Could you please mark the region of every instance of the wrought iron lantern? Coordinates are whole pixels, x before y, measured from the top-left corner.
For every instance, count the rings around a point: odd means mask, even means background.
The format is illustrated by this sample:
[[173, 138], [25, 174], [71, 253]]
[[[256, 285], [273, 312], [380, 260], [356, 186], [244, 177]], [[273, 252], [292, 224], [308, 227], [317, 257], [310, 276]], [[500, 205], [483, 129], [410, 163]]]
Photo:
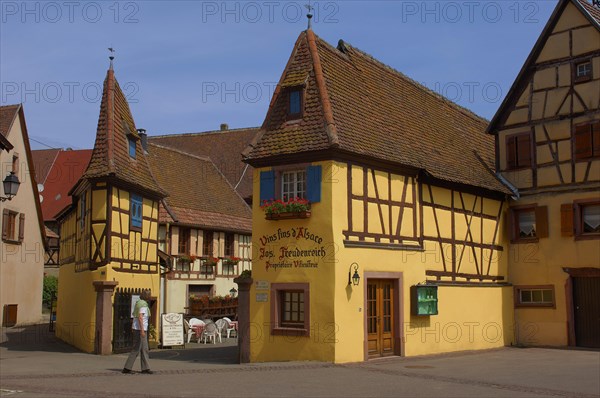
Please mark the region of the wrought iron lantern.
[[19, 188], [20, 182], [18, 178], [13, 171], [9, 173], [3, 181], [3, 185], [4, 193], [8, 196], [4, 197], [0, 197], [0, 201], [10, 200], [16, 195]]

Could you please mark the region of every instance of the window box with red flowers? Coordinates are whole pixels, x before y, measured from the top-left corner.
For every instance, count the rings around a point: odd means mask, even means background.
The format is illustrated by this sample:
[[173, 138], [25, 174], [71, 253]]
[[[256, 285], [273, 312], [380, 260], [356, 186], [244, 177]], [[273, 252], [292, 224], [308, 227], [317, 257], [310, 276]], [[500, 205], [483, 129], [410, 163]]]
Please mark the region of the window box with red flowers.
[[214, 257], [203, 257], [201, 260], [201, 274], [206, 275], [214, 275], [215, 273], [215, 268], [217, 265], [219, 261], [219, 259]]
[[301, 198], [295, 198], [287, 200], [277, 200], [263, 201], [261, 207], [265, 212], [267, 220], [300, 219], [308, 218], [311, 216], [310, 203], [308, 200]]

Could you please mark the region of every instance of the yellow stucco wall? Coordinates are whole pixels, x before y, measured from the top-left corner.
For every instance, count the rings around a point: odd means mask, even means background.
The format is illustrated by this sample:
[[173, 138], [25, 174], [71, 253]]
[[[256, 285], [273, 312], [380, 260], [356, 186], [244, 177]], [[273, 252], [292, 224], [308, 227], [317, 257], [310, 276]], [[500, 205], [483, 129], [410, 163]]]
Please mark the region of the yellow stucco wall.
[[72, 345], [85, 352], [94, 352], [96, 313], [96, 295], [92, 283], [97, 280], [105, 280], [102, 269], [94, 271], [75, 272], [75, 263], [61, 265], [59, 271], [59, 287], [57, 309], [56, 336], [60, 339]]
[[[256, 200], [253, 210], [254, 285], [251, 291], [251, 361], [314, 360], [342, 363], [365, 360], [365, 308], [367, 278], [401, 278], [400, 293], [400, 328], [395, 334], [403, 339], [401, 351], [407, 356], [464, 350], [501, 347], [513, 343], [512, 291], [510, 287], [483, 287], [439, 286], [439, 315], [412, 317], [410, 307], [410, 287], [430, 279], [424, 271], [440, 269], [442, 253], [436, 242], [426, 241], [423, 250], [395, 250], [367, 247], [346, 247], [343, 231], [348, 230], [347, 165], [339, 162], [319, 162], [323, 170], [321, 203], [312, 204], [312, 216], [307, 219], [268, 221]], [[274, 283], [295, 282], [310, 284], [310, 336], [272, 336], [269, 329], [272, 297], [268, 288], [258, 289], [259, 283]], [[277, 264], [282, 247], [301, 249], [324, 247], [326, 254], [317, 261], [316, 268], [266, 268], [272, 257]], [[475, 241], [491, 242], [497, 223], [478, 219], [471, 224]], [[389, 220], [389, 209], [383, 209], [384, 216], [380, 218], [377, 207], [369, 206], [369, 231], [389, 230], [389, 225], [378, 225], [381, 219]], [[490, 275], [506, 275], [507, 267], [506, 255], [492, 255]], [[286, 236], [305, 227], [324, 241], [318, 245]], [[387, 193], [387, 174], [376, 171], [375, 176], [380, 197], [398, 199]], [[439, 219], [442, 237], [450, 237], [450, 215], [439, 209], [436, 212]], [[360, 286], [348, 286], [348, 274], [351, 263], [359, 263]], [[484, 213], [497, 216], [501, 202], [485, 198], [483, 203]], [[444, 205], [449, 201], [450, 191], [436, 187], [432, 188], [436, 203]], [[455, 216], [457, 236], [465, 237], [466, 225], [463, 214]], [[475, 272], [474, 257], [466, 254], [460, 272]], [[465, 207], [481, 209], [474, 195], [464, 194]], [[268, 169], [256, 169], [254, 195], [260, 197], [260, 172]], [[409, 215], [403, 219], [402, 231], [412, 231], [413, 216]], [[424, 215], [425, 230], [432, 234], [433, 219]], [[363, 174], [352, 168], [353, 179], [360, 182]], [[367, 185], [369, 197], [375, 197], [374, 183]], [[358, 187], [362, 184], [353, 184], [353, 195], [363, 195]], [[502, 245], [502, 225], [494, 243]], [[400, 189], [405, 180], [392, 175]], [[360, 214], [362, 210], [353, 209], [352, 214]], [[352, 208], [360, 206], [353, 199]], [[362, 228], [362, 218], [356, 228]], [[269, 299], [258, 303], [257, 299]]]
[[[15, 234], [18, 235], [21, 214], [25, 214], [25, 220], [23, 241], [19, 244], [0, 240], [0, 325], [4, 317], [4, 305], [17, 305], [17, 324], [21, 325], [38, 323], [42, 315], [42, 289], [44, 269], [44, 245], [36, 205], [36, 201], [32, 178], [33, 171], [29, 169], [27, 159], [28, 155], [21, 128], [21, 116], [17, 115], [6, 137], [14, 147], [10, 152], [0, 151], [0, 170], [2, 180], [13, 168], [13, 155], [18, 157], [18, 170], [16, 174], [21, 183], [16, 196], [12, 200], [0, 202], [0, 223], [4, 208], [17, 214]], [[0, 192], [3, 196], [4, 192], [1, 187]]]
[[[129, 192], [113, 187], [105, 188], [105, 183], [100, 183], [95, 191], [88, 189], [84, 192], [89, 207], [82, 231], [81, 223], [76, 221], [76, 214], [81, 214], [81, 200], [73, 211], [65, 217], [61, 225], [61, 236], [75, 235], [81, 237], [78, 242], [70, 238], [61, 241], [61, 264], [59, 272], [60, 279], [57, 312], [57, 337], [85, 352], [94, 352], [94, 332], [96, 317], [96, 293], [92, 282], [97, 281], [118, 281], [117, 288], [143, 289], [150, 288], [153, 296], [159, 298], [160, 280], [157, 252], [157, 243], [144, 241], [143, 239], [158, 240], [158, 203], [147, 198], [143, 199], [142, 213], [144, 217], [142, 231], [130, 231], [129, 222]], [[114, 260], [101, 266], [97, 270], [89, 271], [89, 254], [82, 257], [80, 253], [94, 253], [96, 248], [94, 239], [85, 238], [93, 231], [98, 239], [106, 227], [107, 198], [110, 198], [111, 241], [107, 256]], [[154, 273], [127, 272], [142, 270], [145, 266], [139, 263], [155, 263]], [[95, 261], [105, 260], [104, 251], [106, 243], [100, 242], [102, 256]], [[160, 321], [153, 319], [156, 326], [158, 332]], [[111, 189], [112, 194], [107, 197], [107, 189]], [[125, 259], [123, 269], [120, 261]], [[157, 310], [161, 304], [157, 299]], [[81, 262], [76, 268], [76, 261]]]
[[[251, 315], [251, 362], [299, 360], [335, 361], [335, 349], [331, 333], [334, 323], [334, 292], [333, 285], [336, 262], [335, 253], [338, 248], [334, 246], [331, 227], [332, 223], [332, 184], [322, 184], [322, 201], [312, 205], [312, 215], [309, 219], [272, 221], [267, 220], [258, 200], [254, 200], [253, 213], [253, 265], [252, 276], [255, 281], [267, 281], [271, 283], [310, 283], [310, 313], [311, 337], [287, 336], [271, 336], [270, 331], [270, 307], [272, 299], [269, 290], [258, 290], [255, 283], [250, 292]], [[303, 268], [295, 266], [293, 262], [299, 259], [280, 259], [282, 247], [304, 250], [316, 249], [325, 251], [324, 256], [312, 256], [300, 260], [313, 262], [317, 264], [316, 268]], [[254, 196], [260, 198], [260, 170], [255, 170], [254, 185]], [[301, 234], [317, 234], [320, 244], [300, 237], [300, 228], [304, 228]], [[266, 295], [268, 302], [257, 302], [257, 295]], [[277, 266], [283, 263], [291, 264], [290, 268]], [[327, 170], [327, 163], [317, 163], [323, 165], [323, 170]]]
[[515, 320], [517, 328], [517, 343], [527, 345], [556, 345], [560, 346], [568, 344], [567, 329], [567, 301], [565, 289], [565, 284], [569, 276], [562, 268], [600, 267], [600, 245], [597, 239], [589, 240], [577, 240], [573, 237], [561, 237], [561, 215], [560, 208], [562, 204], [571, 203], [575, 200], [582, 199], [598, 198], [598, 192], [580, 192], [578, 193], [550, 194], [526, 197], [513, 204], [518, 205], [534, 204], [548, 206], [548, 216], [549, 234], [548, 238], [540, 238], [538, 243], [520, 244], [511, 244], [509, 252], [511, 281], [515, 286], [522, 285], [554, 285], [556, 308], [515, 308]]

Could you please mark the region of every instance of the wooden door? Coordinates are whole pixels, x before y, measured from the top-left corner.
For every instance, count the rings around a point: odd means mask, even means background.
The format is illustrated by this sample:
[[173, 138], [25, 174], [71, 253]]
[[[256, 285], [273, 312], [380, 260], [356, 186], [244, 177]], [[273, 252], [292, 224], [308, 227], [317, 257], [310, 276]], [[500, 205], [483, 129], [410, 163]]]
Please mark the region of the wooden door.
[[368, 352], [370, 358], [394, 355], [394, 336], [396, 332], [394, 329], [394, 295], [393, 282], [390, 280], [369, 280], [367, 284], [367, 318]]
[[573, 299], [575, 324], [576, 346], [587, 347], [600, 348], [600, 277], [575, 277], [573, 280]]

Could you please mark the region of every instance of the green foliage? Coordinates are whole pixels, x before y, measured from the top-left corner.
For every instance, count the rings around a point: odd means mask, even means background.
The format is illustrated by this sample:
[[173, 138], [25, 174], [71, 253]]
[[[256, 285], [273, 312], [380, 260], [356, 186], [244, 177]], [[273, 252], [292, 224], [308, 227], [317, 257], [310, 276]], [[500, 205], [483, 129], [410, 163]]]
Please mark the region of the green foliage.
[[240, 274], [240, 278], [251, 278], [252, 274], [251, 270], [245, 270]]
[[58, 278], [54, 276], [50, 275], [46, 275], [43, 279], [43, 303], [50, 308], [52, 299], [56, 298], [58, 290]]

